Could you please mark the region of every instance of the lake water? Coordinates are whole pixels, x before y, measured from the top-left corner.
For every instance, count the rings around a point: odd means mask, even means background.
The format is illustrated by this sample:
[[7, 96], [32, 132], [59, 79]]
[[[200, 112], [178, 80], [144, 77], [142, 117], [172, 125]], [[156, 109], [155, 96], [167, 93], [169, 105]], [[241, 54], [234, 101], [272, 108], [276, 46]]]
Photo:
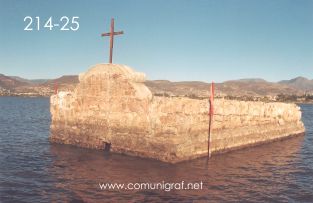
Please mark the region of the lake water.
[[[0, 97], [0, 202], [124, 202], [128, 201], [135, 202], [151, 201], [160, 202], [232, 202], [240, 200], [250, 202], [313, 202], [313, 105], [301, 105], [303, 113], [303, 119], [307, 131], [305, 136], [299, 136], [269, 144], [214, 156], [207, 162], [206, 158], [199, 159], [174, 165], [152, 160], [114, 154], [104, 155], [103, 151], [82, 149], [76, 147], [56, 144], [50, 144], [48, 140], [50, 123], [49, 100], [45, 98]], [[196, 190], [101, 190], [98, 183], [154, 183], [164, 181], [171, 184], [181, 182], [190, 183], [203, 182], [203, 188]]]

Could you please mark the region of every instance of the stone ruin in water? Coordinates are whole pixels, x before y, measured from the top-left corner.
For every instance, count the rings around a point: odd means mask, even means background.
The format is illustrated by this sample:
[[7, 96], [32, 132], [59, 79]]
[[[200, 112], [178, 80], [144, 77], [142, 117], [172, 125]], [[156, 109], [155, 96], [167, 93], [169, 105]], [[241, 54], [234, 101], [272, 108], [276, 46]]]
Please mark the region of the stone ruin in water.
[[[99, 64], [91, 68], [85, 73], [79, 75], [79, 83], [73, 92], [59, 92], [50, 98], [50, 108], [52, 120], [50, 128], [51, 132], [50, 141], [58, 143], [69, 144], [89, 148], [102, 149], [109, 146], [112, 152], [156, 159], [173, 163], [208, 155], [209, 99], [195, 99], [184, 97], [165, 97], [153, 95], [144, 83], [145, 77], [144, 73], [139, 73], [124, 65], [110, 64]], [[211, 149], [213, 153], [221, 152], [280, 139], [293, 135], [302, 134], [305, 130], [301, 118], [300, 108], [296, 104], [253, 102], [216, 99], [214, 103], [215, 108], [211, 140]]]

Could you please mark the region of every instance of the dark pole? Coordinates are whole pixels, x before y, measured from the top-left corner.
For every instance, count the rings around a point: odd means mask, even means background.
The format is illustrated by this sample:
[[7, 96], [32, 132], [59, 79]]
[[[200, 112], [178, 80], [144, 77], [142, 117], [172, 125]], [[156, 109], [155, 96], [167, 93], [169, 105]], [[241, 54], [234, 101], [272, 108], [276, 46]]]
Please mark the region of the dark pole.
[[112, 63], [113, 51], [113, 45], [114, 31], [114, 18], [111, 19], [111, 23], [110, 38], [110, 56], [109, 63]]
[[211, 155], [211, 142], [212, 126], [213, 122], [214, 108], [214, 83], [212, 80], [211, 88], [211, 92], [209, 102], [209, 123], [208, 140], [208, 156], [210, 159]]

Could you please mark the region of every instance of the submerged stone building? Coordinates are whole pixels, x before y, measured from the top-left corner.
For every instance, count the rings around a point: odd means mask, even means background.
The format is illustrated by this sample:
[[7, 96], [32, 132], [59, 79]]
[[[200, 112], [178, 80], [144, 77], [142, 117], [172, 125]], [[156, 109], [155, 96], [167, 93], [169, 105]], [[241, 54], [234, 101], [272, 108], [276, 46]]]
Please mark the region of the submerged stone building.
[[[114, 64], [99, 64], [91, 68], [85, 73], [79, 75], [79, 82], [74, 91], [70, 92], [59, 92], [50, 98], [50, 108], [52, 119], [50, 129], [51, 129], [50, 142], [69, 144], [88, 148], [103, 149], [109, 146], [113, 152], [157, 159], [162, 161], [174, 163], [207, 155], [209, 119], [209, 99], [195, 99], [184, 97], [165, 97], [153, 95], [145, 84], [145, 74], [136, 72], [127, 66]], [[217, 99], [214, 104], [215, 108], [211, 140], [211, 153], [221, 152], [275, 140], [298, 134], [302, 134], [305, 130], [301, 118], [300, 108], [296, 104], [252, 102]]]

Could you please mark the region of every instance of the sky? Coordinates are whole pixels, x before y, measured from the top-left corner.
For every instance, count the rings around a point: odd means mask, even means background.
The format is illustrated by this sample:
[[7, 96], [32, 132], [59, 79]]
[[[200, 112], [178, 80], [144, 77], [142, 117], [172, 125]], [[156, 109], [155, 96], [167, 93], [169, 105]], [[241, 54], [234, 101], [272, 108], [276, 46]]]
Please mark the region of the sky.
[[[125, 34], [114, 37], [114, 46], [113, 63], [128, 65], [137, 71], [146, 73], [148, 79], [164, 79], [174, 81], [212, 81], [220, 82], [228, 80], [246, 78], [262, 78], [272, 82], [302, 76], [313, 79], [313, 0], [164, 0], [75, 0], [69, 1], [53, 0], [0, 0], [0, 73], [12, 76], [18, 76], [30, 79], [49, 79], [67, 75], [78, 74], [99, 63], [107, 63], [109, 56], [109, 37], [100, 37], [100, 33], [109, 32], [110, 18], [115, 17], [115, 31], [123, 30]], [[71, 20], [73, 16], [78, 16], [79, 27], [78, 31], [61, 31], [59, 27], [55, 26], [52, 31], [42, 26], [51, 16], [54, 24], [63, 24], [60, 20], [62, 16], [66, 16]], [[28, 23], [23, 21], [26, 16], [31, 16], [33, 20], [32, 28], [36, 29], [36, 15], [40, 20], [40, 30], [27, 31], [23, 30]]]

